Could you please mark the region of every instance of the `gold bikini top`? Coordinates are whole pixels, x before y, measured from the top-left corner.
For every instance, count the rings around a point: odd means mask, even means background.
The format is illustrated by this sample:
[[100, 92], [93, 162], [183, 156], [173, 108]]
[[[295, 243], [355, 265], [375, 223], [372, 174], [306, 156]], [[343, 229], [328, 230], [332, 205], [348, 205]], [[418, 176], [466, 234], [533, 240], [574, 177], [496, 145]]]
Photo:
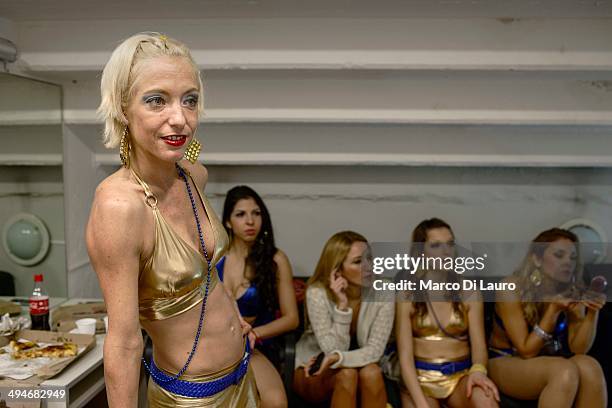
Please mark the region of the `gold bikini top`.
[[[160, 320], [170, 318], [187, 311], [199, 304], [203, 297], [202, 293], [205, 286], [208, 266], [206, 260], [202, 254], [184, 241], [171, 227], [165, 220], [157, 206], [157, 200], [146, 183], [132, 169], [132, 174], [144, 190], [146, 203], [153, 211], [155, 223], [155, 240], [151, 256], [146, 259], [141, 257], [138, 288], [140, 320]], [[187, 170], [183, 169], [189, 177], [205, 210], [206, 215], [198, 214], [202, 221], [203, 216], [208, 217], [212, 227], [215, 244], [211, 262], [212, 267], [209, 294], [212, 292], [218, 281], [218, 274], [215, 266], [227, 249], [229, 241], [226, 232], [207, 199], [202, 193]], [[204, 237], [210, 241], [212, 237]]]
[[432, 316], [433, 311], [428, 311], [422, 314], [414, 313], [411, 318], [413, 337], [425, 340], [439, 340], [451, 338], [455, 338], [459, 340], [467, 340], [469, 325], [467, 312], [466, 308], [460, 305], [458, 308], [453, 307], [449, 321], [443, 331], [436, 320], [435, 316]]

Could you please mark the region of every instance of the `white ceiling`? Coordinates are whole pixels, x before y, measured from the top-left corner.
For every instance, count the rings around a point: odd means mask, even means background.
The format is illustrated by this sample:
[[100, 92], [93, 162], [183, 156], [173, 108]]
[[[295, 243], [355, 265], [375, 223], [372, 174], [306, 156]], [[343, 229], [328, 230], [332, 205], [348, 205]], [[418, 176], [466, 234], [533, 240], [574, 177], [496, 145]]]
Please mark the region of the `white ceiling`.
[[344, 17], [364, 18], [368, 17], [421, 18], [534, 18], [542, 17], [553, 18], [612, 18], [612, 0], [144, 0], [136, 1], [114, 0], [57, 0], [53, 1], [35, 0], [0, 0], [0, 16], [13, 21], [131, 19], [157, 19], [164, 18], [183, 19], [225, 17], [249, 18], [302, 17]]

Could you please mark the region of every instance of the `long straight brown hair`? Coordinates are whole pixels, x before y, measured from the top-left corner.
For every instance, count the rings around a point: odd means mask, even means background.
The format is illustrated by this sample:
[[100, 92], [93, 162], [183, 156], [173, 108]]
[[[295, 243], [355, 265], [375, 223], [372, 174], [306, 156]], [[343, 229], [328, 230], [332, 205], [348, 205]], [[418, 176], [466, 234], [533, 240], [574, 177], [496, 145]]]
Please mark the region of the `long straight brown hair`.
[[[448, 230], [454, 239], [455, 235], [450, 225], [442, 219], [436, 217], [424, 220], [415, 227], [412, 233], [411, 249], [410, 251], [412, 257], [419, 257], [424, 251], [424, 246], [428, 238], [428, 232], [433, 229], [444, 228]], [[427, 306], [425, 302], [414, 302], [414, 309], [417, 315], [424, 315], [427, 311]], [[460, 301], [456, 300], [452, 301], [453, 310], [459, 311], [463, 307]], [[453, 299], [459, 299], [459, 293], [453, 293]], [[451, 274], [451, 279], [456, 278], [456, 274]]]

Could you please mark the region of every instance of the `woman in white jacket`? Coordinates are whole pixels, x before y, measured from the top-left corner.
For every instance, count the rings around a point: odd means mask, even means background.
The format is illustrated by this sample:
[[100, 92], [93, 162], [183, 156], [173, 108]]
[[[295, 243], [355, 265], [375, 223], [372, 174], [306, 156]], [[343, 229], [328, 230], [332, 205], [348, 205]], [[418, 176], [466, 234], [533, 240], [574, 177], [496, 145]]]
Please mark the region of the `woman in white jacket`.
[[[394, 317], [394, 302], [362, 302], [362, 262], [368, 246], [367, 240], [361, 235], [350, 230], [334, 234], [325, 245], [314, 273], [308, 283], [306, 294], [306, 330], [296, 346], [296, 357], [293, 389], [305, 400], [315, 403], [331, 399], [331, 407], [356, 407], [359, 396], [361, 406], [376, 407], [386, 407], [387, 399], [383, 377], [379, 364], [392, 329]], [[319, 368], [311, 372], [311, 368], [320, 352], [325, 354]]]

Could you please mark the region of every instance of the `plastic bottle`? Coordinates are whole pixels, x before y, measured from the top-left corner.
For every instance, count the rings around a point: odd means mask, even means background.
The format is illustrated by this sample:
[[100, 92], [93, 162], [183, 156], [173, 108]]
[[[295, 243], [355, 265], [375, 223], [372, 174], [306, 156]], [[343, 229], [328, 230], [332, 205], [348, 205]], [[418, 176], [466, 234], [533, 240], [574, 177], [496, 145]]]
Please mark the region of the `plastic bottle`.
[[31, 329], [34, 330], [50, 330], [49, 317], [49, 297], [43, 285], [43, 274], [37, 274], [33, 277], [35, 282], [32, 294], [29, 299], [29, 306], [31, 321], [32, 322]]

